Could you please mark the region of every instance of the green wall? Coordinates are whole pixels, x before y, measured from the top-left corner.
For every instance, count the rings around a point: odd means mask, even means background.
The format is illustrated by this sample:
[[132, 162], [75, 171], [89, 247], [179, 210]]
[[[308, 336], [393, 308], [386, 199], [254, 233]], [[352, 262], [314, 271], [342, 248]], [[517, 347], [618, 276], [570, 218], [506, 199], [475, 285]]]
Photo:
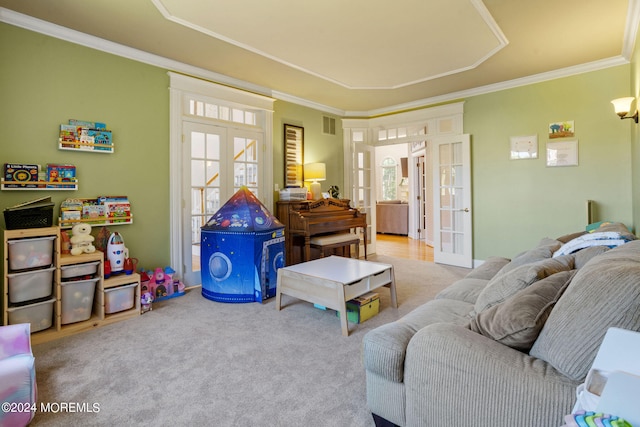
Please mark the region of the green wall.
[[[79, 191], [1, 191], [0, 209], [50, 194], [56, 203], [56, 219], [59, 202], [67, 198], [94, 198], [100, 195], [128, 195], [132, 206], [134, 224], [109, 228], [122, 234], [132, 256], [139, 258], [142, 266], [150, 268], [169, 264], [169, 79], [165, 70], [0, 23], [0, 56], [3, 62], [0, 73], [0, 163], [70, 163], [76, 165], [79, 184]], [[113, 133], [115, 152], [111, 154], [63, 151], [58, 149], [59, 124], [67, 123], [69, 118], [105, 122]]]
[[[304, 163], [322, 162], [326, 164], [327, 180], [321, 183], [322, 191], [327, 191], [331, 185], [338, 185], [343, 196], [345, 195], [344, 182], [344, 163], [342, 126], [340, 118], [313, 109], [288, 102], [278, 100], [275, 104], [274, 110], [274, 135], [273, 140], [274, 154], [274, 183], [282, 189], [284, 182], [284, 150], [283, 130], [284, 124], [288, 124], [303, 127], [305, 140], [304, 149]], [[335, 117], [336, 121], [336, 135], [328, 135], [322, 133], [323, 116]]]
[[[637, 124], [631, 126], [630, 136], [632, 159], [632, 189], [633, 211], [634, 224], [640, 225], [640, 132]], [[635, 49], [632, 58], [630, 68], [631, 77], [630, 80], [630, 87], [629, 92], [620, 96], [632, 96], [636, 97], [636, 108], [639, 107], [638, 102], [640, 95], [640, 34], [639, 32], [635, 42]], [[635, 233], [638, 234], [638, 229]]]
[[[149, 268], [168, 265], [170, 261], [169, 233], [169, 79], [166, 70], [91, 49], [9, 25], [0, 23], [0, 57], [4, 58], [0, 72], [0, 100], [0, 163], [69, 163], [77, 165], [79, 191], [1, 191], [0, 196], [0, 209], [50, 194], [56, 203], [55, 215], [57, 219], [59, 203], [68, 197], [93, 198], [102, 195], [127, 195], [131, 201], [134, 224], [109, 228], [122, 233], [131, 255], [140, 259], [140, 265]], [[337, 136], [322, 135], [322, 112], [279, 100], [274, 115], [274, 179], [281, 189], [284, 183], [283, 168], [283, 123], [305, 127], [305, 159], [309, 162], [325, 162], [327, 166], [327, 180], [321, 184], [324, 191], [334, 184], [343, 189], [343, 162], [341, 120], [336, 117]], [[106, 122], [114, 134], [115, 153], [111, 154], [62, 151], [58, 149], [58, 127], [70, 118]]]
[[[5, 24], [0, 24], [0, 52], [3, 62], [0, 72], [0, 163], [72, 163], [78, 166], [79, 190], [71, 192], [1, 191], [0, 209], [44, 195], [52, 195], [57, 204], [66, 197], [95, 197], [99, 195], [124, 194], [130, 197], [135, 218], [134, 224], [110, 228], [122, 232], [131, 251], [145, 267], [169, 264], [169, 81], [165, 70], [94, 50]], [[465, 132], [472, 136], [474, 259], [484, 259], [492, 255], [510, 256], [533, 245], [543, 236], [552, 237], [584, 228], [586, 218], [586, 199], [597, 201], [597, 219], [621, 221], [629, 225], [640, 224], [640, 186], [632, 187], [632, 170], [640, 171], [639, 137], [636, 125], [630, 120], [620, 121], [613, 112], [610, 99], [639, 92], [637, 53], [632, 64], [468, 98], [465, 104]], [[326, 162], [328, 179], [321, 184], [324, 192], [332, 185], [339, 185], [344, 196], [342, 128], [340, 118], [336, 117], [337, 136], [321, 134], [323, 112], [279, 100], [275, 104], [273, 132], [274, 181], [281, 188], [283, 184], [283, 123], [305, 127], [305, 162]], [[57, 150], [58, 127], [70, 118], [106, 122], [113, 132], [116, 149], [115, 154], [77, 153]], [[574, 119], [579, 148], [579, 167], [547, 168], [544, 159], [548, 123]], [[538, 134], [540, 157], [536, 160], [509, 161], [509, 137]]]
[[[630, 70], [628, 66], [616, 67], [469, 98], [464, 107], [464, 131], [472, 137], [474, 259], [484, 259], [492, 255], [512, 256], [536, 243], [542, 237], [557, 237], [563, 234], [584, 229], [586, 222], [586, 199], [594, 200], [597, 204], [596, 220], [613, 220], [633, 226], [631, 182], [631, 153], [629, 139], [631, 120], [621, 121], [614, 113], [610, 100], [629, 93]], [[549, 141], [547, 127], [551, 122], [574, 120], [575, 138], [558, 139], [553, 141], [577, 139], [579, 143], [579, 165], [572, 167], [546, 167], [545, 145]], [[531, 160], [509, 160], [510, 136], [538, 135], [539, 158]]]

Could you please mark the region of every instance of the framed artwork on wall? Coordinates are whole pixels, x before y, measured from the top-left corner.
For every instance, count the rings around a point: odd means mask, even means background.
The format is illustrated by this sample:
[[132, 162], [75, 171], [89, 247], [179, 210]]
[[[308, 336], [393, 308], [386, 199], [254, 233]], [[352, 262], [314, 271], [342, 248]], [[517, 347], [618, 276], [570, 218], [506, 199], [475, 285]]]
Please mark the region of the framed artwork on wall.
[[556, 138], [573, 137], [575, 134], [574, 121], [564, 121], [558, 122], [550, 123], [548, 128], [549, 134], [550, 139]]
[[296, 187], [301, 188], [304, 182], [303, 169], [303, 162], [304, 158], [303, 154], [304, 146], [304, 128], [288, 124], [284, 124], [284, 183], [285, 187]]
[[538, 159], [538, 142], [537, 135], [532, 135], [530, 136], [519, 136], [510, 138], [510, 159], [514, 160], [523, 159]]
[[553, 142], [549, 141], [546, 146], [547, 164], [548, 167], [573, 166], [578, 166], [578, 140], [567, 140], [569, 141]]

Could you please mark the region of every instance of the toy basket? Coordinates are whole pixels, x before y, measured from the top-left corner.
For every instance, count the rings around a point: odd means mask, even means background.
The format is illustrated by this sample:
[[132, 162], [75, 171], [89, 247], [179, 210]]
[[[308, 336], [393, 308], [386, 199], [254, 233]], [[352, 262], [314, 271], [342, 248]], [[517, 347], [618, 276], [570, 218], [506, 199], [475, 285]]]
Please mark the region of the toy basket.
[[7, 230], [34, 228], [51, 227], [53, 223], [53, 202], [45, 202], [38, 200], [37, 203], [30, 203], [4, 209], [4, 214], [5, 224]]

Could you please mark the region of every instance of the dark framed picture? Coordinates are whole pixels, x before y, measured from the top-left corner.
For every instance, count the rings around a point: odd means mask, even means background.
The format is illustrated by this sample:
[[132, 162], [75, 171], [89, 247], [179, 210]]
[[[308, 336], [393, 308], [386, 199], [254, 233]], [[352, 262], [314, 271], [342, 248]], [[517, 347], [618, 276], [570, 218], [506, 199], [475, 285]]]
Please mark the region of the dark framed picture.
[[285, 187], [302, 187], [304, 179], [303, 172], [303, 160], [304, 138], [304, 128], [288, 124], [284, 124], [284, 171], [285, 175], [284, 183]]

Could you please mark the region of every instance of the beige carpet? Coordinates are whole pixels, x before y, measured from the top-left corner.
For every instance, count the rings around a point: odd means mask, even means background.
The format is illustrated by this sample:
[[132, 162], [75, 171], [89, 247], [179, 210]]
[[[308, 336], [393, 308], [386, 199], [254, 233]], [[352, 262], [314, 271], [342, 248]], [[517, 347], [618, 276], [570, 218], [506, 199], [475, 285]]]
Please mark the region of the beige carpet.
[[154, 310], [137, 318], [58, 340], [34, 346], [39, 402], [53, 403], [52, 408], [69, 404], [92, 408], [95, 412], [77, 412], [37, 413], [31, 426], [124, 426], [128, 425], [183, 426], [372, 426], [373, 422], [366, 406], [364, 373], [361, 353], [362, 339], [365, 333], [375, 327], [395, 320], [433, 297], [439, 291], [469, 270], [425, 262], [379, 256], [371, 260], [392, 263], [395, 268], [399, 308], [391, 309], [388, 289], [380, 289], [380, 314], [359, 325], [350, 324], [350, 337], [342, 337], [336, 312], [316, 309], [309, 303], [283, 296], [283, 311], [277, 312], [273, 298], [265, 303], [231, 304], [216, 303], [202, 298], [199, 289], [188, 292], [185, 296], [156, 304]]

